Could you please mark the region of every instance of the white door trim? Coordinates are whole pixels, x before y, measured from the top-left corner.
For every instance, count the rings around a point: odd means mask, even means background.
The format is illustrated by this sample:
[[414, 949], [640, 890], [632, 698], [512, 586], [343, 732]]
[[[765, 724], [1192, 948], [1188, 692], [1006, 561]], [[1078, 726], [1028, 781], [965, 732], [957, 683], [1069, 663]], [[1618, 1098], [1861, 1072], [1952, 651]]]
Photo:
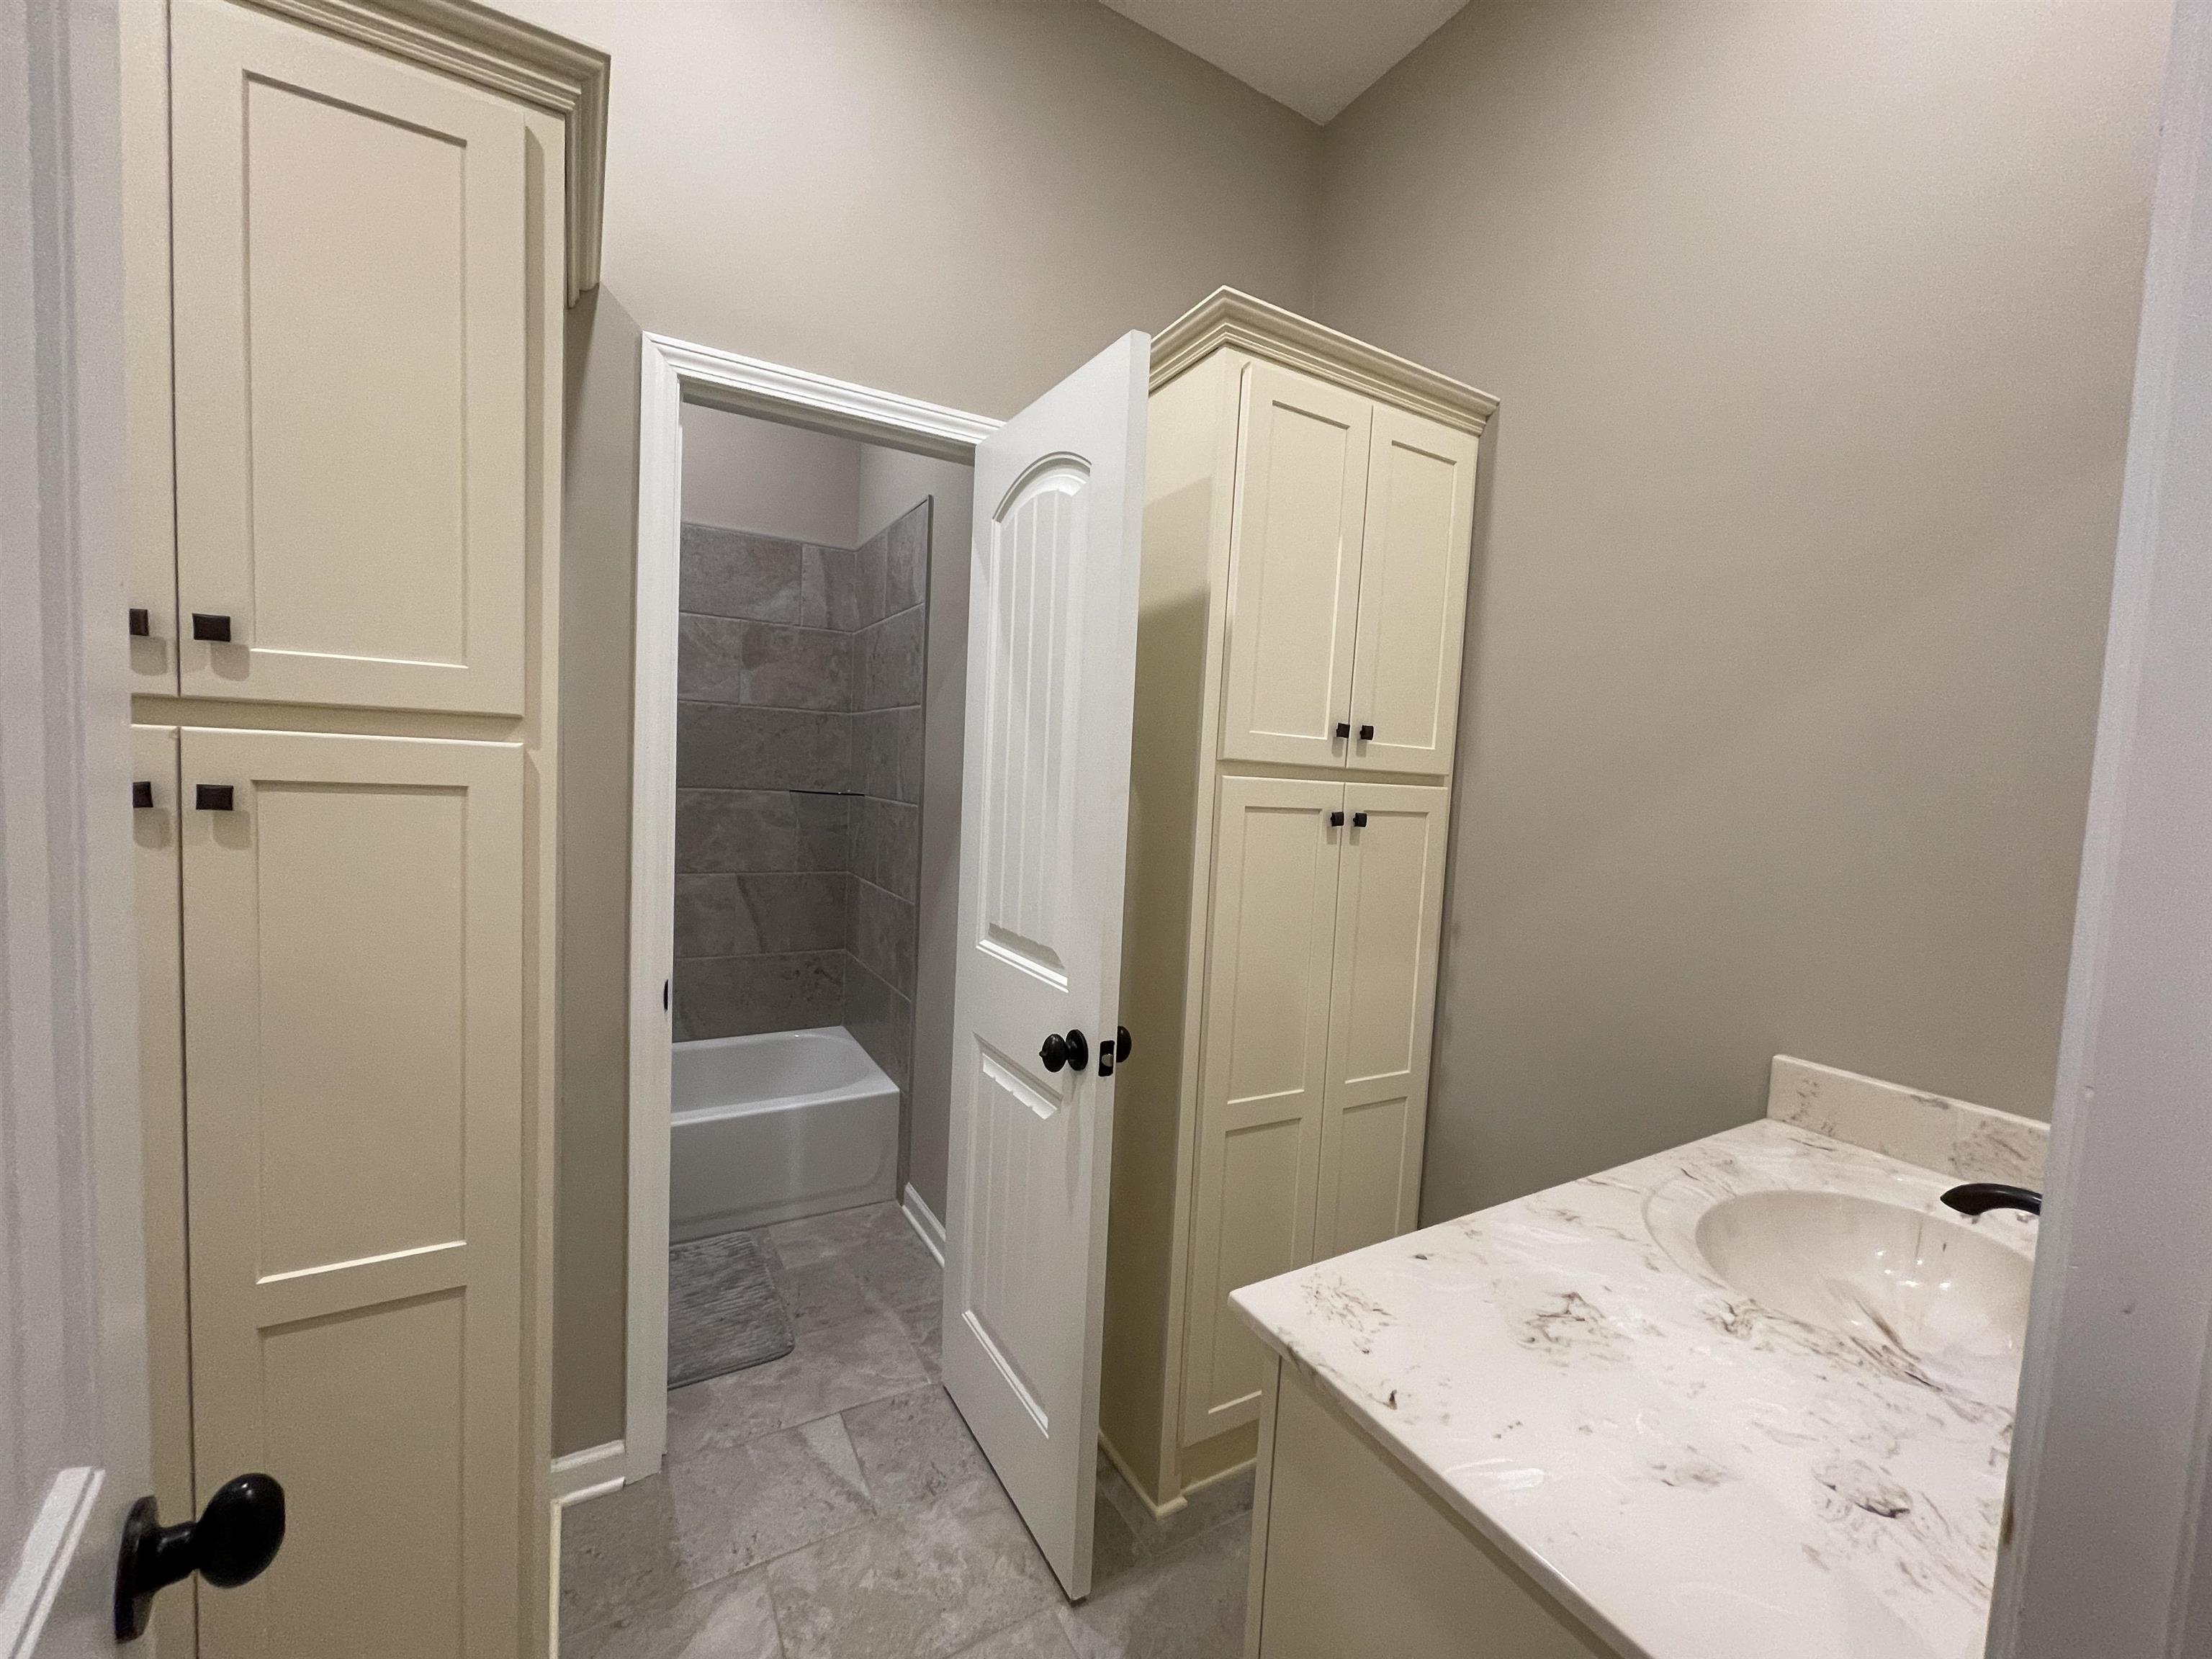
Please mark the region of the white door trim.
[[666, 1441], [666, 1344], [671, 1025], [663, 989], [672, 988], [678, 611], [681, 521], [681, 404], [692, 401], [946, 459], [972, 462], [975, 446], [1001, 423], [979, 416], [649, 332], [641, 344], [633, 724], [629, 936], [629, 1159], [625, 1422], [621, 1458], [623, 1479], [634, 1481], [658, 1471]]
[[2170, 50], [2096, 745], [2056, 1091], [2046, 1212], [2038, 1250], [2009, 1481], [2008, 1537], [1997, 1563], [1987, 1654], [1993, 1659], [2050, 1659], [2094, 1651], [2102, 1659], [2153, 1659], [2204, 1653], [2212, 1641], [2212, 1217], [2203, 1201], [2212, 1153], [2205, 1104], [2212, 1083], [2212, 887], [2203, 873], [2212, 848], [2212, 787], [2203, 753], [2212, 720], [2212, 0], [2180, 0]]

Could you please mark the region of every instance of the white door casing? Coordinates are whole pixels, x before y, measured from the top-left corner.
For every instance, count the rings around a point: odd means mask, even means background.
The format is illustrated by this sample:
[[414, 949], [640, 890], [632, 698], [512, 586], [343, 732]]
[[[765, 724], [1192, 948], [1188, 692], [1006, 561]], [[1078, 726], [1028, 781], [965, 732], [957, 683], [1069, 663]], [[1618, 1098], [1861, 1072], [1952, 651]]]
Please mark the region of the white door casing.
[[[944, 1373], [946, 1386], [1069, 1595], [1090, 1590], [1113, 1090], [1098, 1058], [1116, 1029], [1150, 340], [1129, 333], [977, 446], [969, 660], [944, 1316]], [[1091, 1050], [1088, 1066], [1047, 1071], [1039, 1054], [1048, 1035], [1081, 1030]]]
[[110, 0], [0, 0], [0, 1644], [9, 1659], [82, 1659], [115, 1653], [112, 1596], [123, 1516], [149, 1482], [135, 1066], [128, 747], [120, 409], [117, 13]]

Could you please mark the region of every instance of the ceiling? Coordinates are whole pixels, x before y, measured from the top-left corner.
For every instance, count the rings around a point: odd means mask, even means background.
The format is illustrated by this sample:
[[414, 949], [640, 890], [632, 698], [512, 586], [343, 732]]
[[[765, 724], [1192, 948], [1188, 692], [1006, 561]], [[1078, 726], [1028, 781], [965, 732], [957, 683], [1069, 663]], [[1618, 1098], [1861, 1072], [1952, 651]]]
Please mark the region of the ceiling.
[[1103, 0], [1108, 6], [1310, 118], [1324, 125], [1463, 7], [1467, 0]]

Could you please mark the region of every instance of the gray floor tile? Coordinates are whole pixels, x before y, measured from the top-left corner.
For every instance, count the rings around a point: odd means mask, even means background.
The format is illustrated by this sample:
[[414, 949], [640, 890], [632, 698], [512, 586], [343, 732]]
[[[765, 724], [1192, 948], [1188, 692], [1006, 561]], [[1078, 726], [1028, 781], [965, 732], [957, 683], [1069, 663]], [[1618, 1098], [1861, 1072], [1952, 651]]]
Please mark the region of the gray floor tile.
[[1102, 1468], [1094, 1500], [1093, 1593], [1135, 1568], [1146, 1559], [1139, 1547], [1128, 1522], [1107, 1496], [1106, 1482], [1110, 1471]]
[[886, 1513], [918, 1507], [945, 1492], [991, 1474], [989, 1466], [944, 1389], [933, 1386], [853, 1409], [844, 1414], [844, 1422], [877, 1509]]
[[778, 1559], [769, 1571], [784, 1648], [790, 1659], [942, 1659], [1055, 1601], [1060, 1593], [1045, 1564], [996, 1481], [986, 1478], [954, 1491], [921, 1509], [891, 1516]]
[[898, 1315], [927, 1376], [932, 1382], [941, 1380], [941, 1340], [942, 1308], [941, 1293], [926, 1305], [901, 1310]]
[[668, 1606], [654, 1607], [626, 1623], [562, 1638], [560, 1659], [780, 1659], [782, 1651], [763, 1569], [757, 1568], [691, 1591]]
[[1098, 1479], [1098, 1492], [1127, 1526], [1133, 1547], [1140, 1559], [1159, 1555], [1237, 1516], [1249, 1514], [1253, 1500], [1254, 1474], [1250, 1469], [1214, 1483], [1191, 1494], [1184, 1508], [1167, 1516], [1158, 1518], [1109, 1461], [1102, 1459]]
[[912, 1228], [896, 1203], [885, 1203], [831, 1212], [776, 1224], [767, 1231], [783, 1264], [793, 1267], [846, 1252], [870, 1241], [903, 1233], [912, 1237]]
[[885, 1310], [846, 1260], [833, 1255], [795, 1268], [779, 1265], [770, 1267], [771, 1278], [784, 1299], [796, 1329], [814, 1329]]
[[560, 1622], [565, 1645], [568, 1637], [627, 1620], [642, 1610], [665, 1609], [690, 1589], [681, 1564], [673, 1495], [665, 1479], [653, 1477], [565, 1509], [562, 1514]]
[[1073, 1650], [1068, 1644], [1054, 1610], [1048, 1608], [959, 1652], [956, 1659], [1073, 1659]]
[[1249, 1526], [1231, 1520], [1096, 1589], [1083, 1605], [1059, 1608], [1060, 1623], [1079, 1659], [1236, 1659], [1243, 1649]]
[[792, 1353], [779, 1360], [670, 1393], [668, 1446], [672, 1467], [707, 1447], [739, 1443], [762, 1434], [805, 1423], [922, 1386], [927, 1380], [904, 1328], [893, 1313], [876, 1312], [799, 1332]]
[[928, 1306], [942, 1302], [942, 1270], [928, 1249], [902, 1218], [902, 1231], [876, 1238], [843, 1253], [838, 1259], [853, 1271], [868, 1291], [887, 1309], [900, 1310]]
[[871, 1518], [874, 1512], [854, 1450], [839, 1418], [830, 1417], [733, 1445], [708, 1448], [671, 1466], [665, 1478], [672, 1489], [679, 1558], [688, 1585], [702, 1585], [835, 1534]]

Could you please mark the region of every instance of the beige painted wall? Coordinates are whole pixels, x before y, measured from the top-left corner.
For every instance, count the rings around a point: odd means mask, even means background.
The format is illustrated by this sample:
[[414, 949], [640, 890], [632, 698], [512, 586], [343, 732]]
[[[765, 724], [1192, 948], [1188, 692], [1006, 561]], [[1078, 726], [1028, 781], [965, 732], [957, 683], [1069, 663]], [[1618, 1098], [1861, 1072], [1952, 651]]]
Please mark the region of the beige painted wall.
[[1783, 1050], [2041, 1117], [2050, 1111], [2104, 636], [2166, 13], [2161, 5], [1475, 3], [1335, 122], [1326, 136], [1319, 312], [1325, 320], [1479, 384], [1504, 399], [1486, 453], [1424, 1214], [1436, 1219], [1576, 1176], [1757, 1115], [1769, 1055]]
[[[618, 1438], [623, 1411], [628, 763], [639, 327], [987, 414], [1009, 415], [1130, 327], [1158, 327], [1224, 281], [1301, 309], [1312, 302], [1318, 129], [1090, 0], [878, 4], [832, 0], [506, 0], [505, 9], [613, 53], [603, 285], [595, 305], [572, 313], [563, 678], [563, 1092], [556, 1308], [556, 1452]], [[955, 665], [937, 635], [966, 607], [933, 587], [932, 687]], [[926, 766], [945, 767], [945, 750], [934, 720]]]
[[620, 1439], [623, 1429], [627, 1143], [628, 859], [640, 327], [604, 287], [569, 309], [566, 343], [560, 738], [562, 1097], [558, 1127], [554, 1358], [554, 1446], [562, 1454]]
[[859, 545], [858, 517], [863, 447], [857, 441], [688, 403], [680, 412], [683, 434], [682, 507], [684, 521], [842, 548]]
[[849, 0], [507, 0], [504, 9], [610, 51], [613, 58], [603, 283], [647, 329], [987, 414], [1008, 415], [1131, 327], [1158, 327], [1224, 282], [1303, 309], [1312, 301], [1314, 179], [1322, 135], [1300, 117], [1090, 0], [947, 0], [928, 4]]

